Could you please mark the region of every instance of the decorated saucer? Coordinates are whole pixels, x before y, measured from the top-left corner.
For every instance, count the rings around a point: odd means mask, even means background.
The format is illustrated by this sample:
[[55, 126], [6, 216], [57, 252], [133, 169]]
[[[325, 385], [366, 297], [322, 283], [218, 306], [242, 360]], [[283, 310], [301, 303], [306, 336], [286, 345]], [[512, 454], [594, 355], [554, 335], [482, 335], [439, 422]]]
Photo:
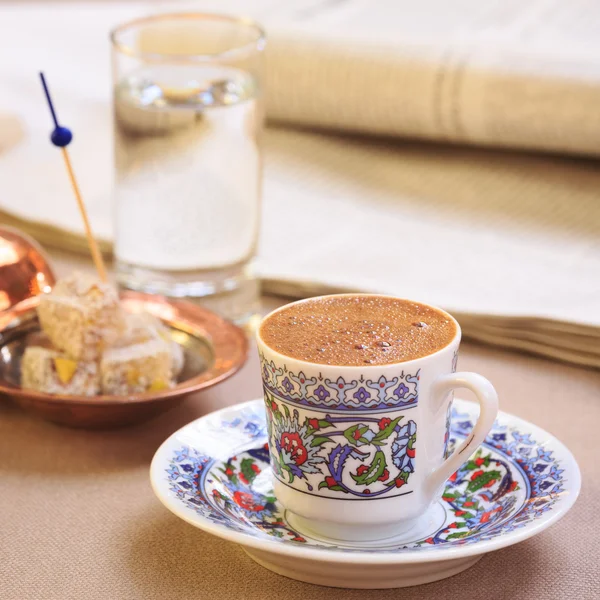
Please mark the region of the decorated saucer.
[[[580, 474], [576, 461], [565, 446], [543, 429], [502, 412], [483, 445], [447, 482], [441, 499], [433, 505], [412, 530], [401, 537], [366, 543], [350, 543], [316, 537], [295, 527], [272, 493], [263, 400], [255, 400], [218, 411], [192, 422], [168, 438], [158, 450], [152, 462], [150, 474], [154, 491], [163, 504], [177, 516], [207, 532], [237, 543], [259, 564], [279, 574], [310, 583], [345, 588], [392, 588], [422, 584], [449, 577], [470, 567], [485, 553], [515, 544], [541, 532], [562, 517], [574, 503], [580, 490]], [[471, 430], [477, 415], [477, 406], [463, 400], [454, 400], [451, 427], [451, 444], [462, 441]]]

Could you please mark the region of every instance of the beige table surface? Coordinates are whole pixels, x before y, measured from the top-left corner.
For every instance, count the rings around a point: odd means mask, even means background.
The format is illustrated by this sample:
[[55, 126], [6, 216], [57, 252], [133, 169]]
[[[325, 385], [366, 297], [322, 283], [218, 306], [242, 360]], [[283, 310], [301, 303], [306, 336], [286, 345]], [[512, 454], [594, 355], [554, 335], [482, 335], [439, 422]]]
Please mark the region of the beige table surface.
[[[498, 389], [502, 409], [531, 421], [558, 436], [572, 450], [582, 469], [583, 491], [574, 508], [562, 521], [533, 539], [486, 556], [470, 570], [445, 581], [402, 590], [343, 590], [310, 585], [280, 577], [255, 564], [239, 547], [195, 529], [168, 512], [152, 494], [147, 469], [154, 452], [165, 438], [188, 422], [215, 409], [261, 396], [261, 389], [257, 357], [254, 351], [244, 369], [225, 383], [186, 401], [183, 405], [147, 424], [115, 431], [89, 432], [58, 427], [35, 419], [0, 398], [0, 600], [84, 600], [257, 599], [410, 599], [600, 600], [600, 373], [480, 346], [463, 343], [459, 363], [460, 370], [474, 370], [489, 378]], [[74, 261], [58, 261], [61, 267]]]

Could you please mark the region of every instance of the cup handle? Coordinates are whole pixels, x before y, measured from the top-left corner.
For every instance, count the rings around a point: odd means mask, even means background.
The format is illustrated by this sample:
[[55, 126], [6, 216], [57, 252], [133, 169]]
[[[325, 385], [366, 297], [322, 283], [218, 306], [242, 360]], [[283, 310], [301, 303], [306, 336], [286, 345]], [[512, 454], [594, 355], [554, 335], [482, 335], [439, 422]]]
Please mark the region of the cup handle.
[[436, 469], [429, 475], [425, 486], [430, 495], [435, 495], [453, 473], [462, 465], [484, 440], [494, 424], [498, 410], [498, 396], [492, 384], [485, 378], [475, 373], [469, 372], [458, 372], [440, 377], [434, 382], [432, 391], [434, 398], [444, 399], [449, 392], [455, 389], [468, 389], [474, 393], [480, 406], [480, 415], [468, 438]]

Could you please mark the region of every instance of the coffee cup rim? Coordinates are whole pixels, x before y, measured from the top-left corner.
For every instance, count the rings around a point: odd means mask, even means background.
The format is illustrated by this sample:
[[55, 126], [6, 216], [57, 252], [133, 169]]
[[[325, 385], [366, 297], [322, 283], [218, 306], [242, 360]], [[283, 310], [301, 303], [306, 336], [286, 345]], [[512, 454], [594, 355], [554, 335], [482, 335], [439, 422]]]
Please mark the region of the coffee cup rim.
[[[260, 349], [261, 345], [282, 362], [291, 361], [307, 366], [305, 368], [314, 367], [338, 369], [343, 371], [361, 369], [386, 369], [409, 366], [431, 360], [447, 351], [453, 346], [459, 344], [462, 336], [461, 328], [456, 318], [445, 310], [429, 303], [414, 299], [395, 296], [390, 294], [351, 292], [346, 293], [328, 294], [304, 298], [281, 306], [271, 311], [263, 317], [256, 331], [256, 338]], [[283, 354], [275, 350], [262, 339], [261, 330], [264, 323], [272, 316], [288, 307], [313, 300], [317, 298], [348, 297], [378, 297], [417, 303], [441, 312], [454, 322], [456, 329], [455, 335], [448, 344], [432, 353], [421, 357], [409, 360], [383, 364], [367, 364], [363, 366], [351, 365], [330, 365], [322, 363], [307, 361]]]

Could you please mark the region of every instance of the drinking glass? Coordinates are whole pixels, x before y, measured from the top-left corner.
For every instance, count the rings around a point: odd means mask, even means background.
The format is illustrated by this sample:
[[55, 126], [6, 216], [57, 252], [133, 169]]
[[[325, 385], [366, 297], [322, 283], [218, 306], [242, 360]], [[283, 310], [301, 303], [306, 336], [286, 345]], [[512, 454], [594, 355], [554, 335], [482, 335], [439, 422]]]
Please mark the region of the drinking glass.
[[241, 18], [196, 13], [155, 15], [124, 24], [111, 31], [116, 174], [115, 239], [116, 274], [120, 286], [139, 291], [196, 300], [240, 323], [255, 315], [259, 285], [251, 270], [258, 238], [261, 196], [261, 159], [260, 140], [263, 121], [261, 74], [265, 35], [257, 23]]

